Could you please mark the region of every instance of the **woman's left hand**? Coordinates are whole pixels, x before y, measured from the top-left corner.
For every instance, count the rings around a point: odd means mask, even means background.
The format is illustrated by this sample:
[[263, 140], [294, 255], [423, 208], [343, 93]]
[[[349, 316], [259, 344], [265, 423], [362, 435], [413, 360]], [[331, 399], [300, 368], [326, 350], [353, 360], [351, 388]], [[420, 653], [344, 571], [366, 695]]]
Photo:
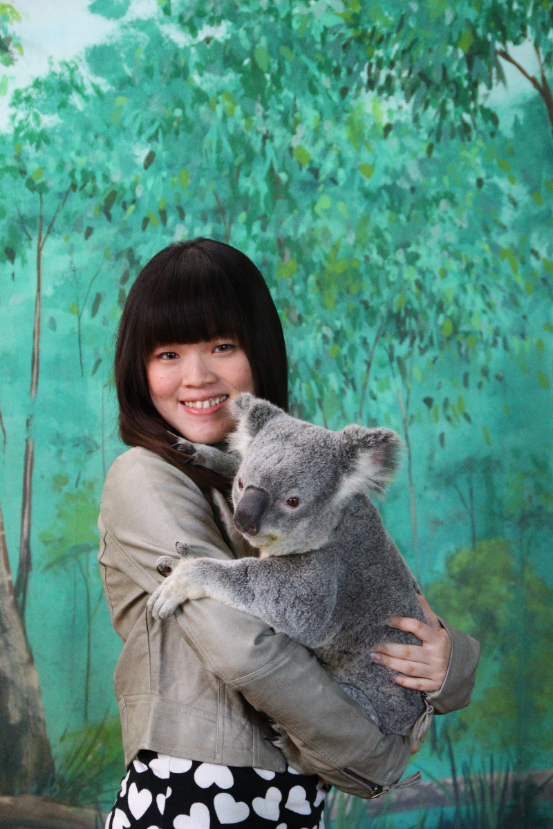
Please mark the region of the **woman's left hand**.
[[447, 672], [451, 650], [451, 641], [448, 633], [442, 626], [423, 596], [418, 596], [420, 603], [428, 620], [428, 624], [412, 618], [396, 616], [392, 617], [388, 624], [392, 627], [413, 633], [422, 642], [422, 646], [387, 643], [375, 646], [372, 651], [372, 660], [402, 673], [392, 676], [393, 681], [404, 687], [424, 692], [431, 692], [441, 688]]

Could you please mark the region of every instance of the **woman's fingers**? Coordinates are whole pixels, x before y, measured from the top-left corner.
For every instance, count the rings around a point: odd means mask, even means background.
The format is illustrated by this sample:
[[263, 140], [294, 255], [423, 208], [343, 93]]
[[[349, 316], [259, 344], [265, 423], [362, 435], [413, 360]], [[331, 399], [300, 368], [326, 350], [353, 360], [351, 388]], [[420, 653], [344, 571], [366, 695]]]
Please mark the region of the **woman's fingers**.
[[392, 670], [400, 672], [398, 676], [392, 676], [393, 681], [404, 687], [427, 692], [440, 689], [447, 673], [451, 649], [451, 641], [449, 635], [429, 606], [424, 597], [418, 597], [428, 620], [428, 624], [412, 618], [395, 616], [389, 622], [389, 626], [414, 634], [421, 642], [420, 646], [407, 645], [389, 642], [377, 645], [373, 648], [372, 657], [374, 661]]
[[415, 676], [423, 678], [433, 678], [435, 671], [435, 667], [431, 658], [428, 663], [408, 659], [401, 656], [391, 656], [386, 653], [374, 651], [371, 654], [372, 659], [379, 664], [408, 676]]
[[441, 625], [437, 616], [432, 610], [429, 605], [426, 599], [423, 595], [418, 595], [417, 597], [420, 603], [427, 618], [428, 622], [431, 627], [435, 629], [441, 629]]
[[[394, 658], [398, 661], [408, 661], [414, 663], [425, 663], [429, 664], [432, 660], [432, 656], [429, 650], [417, 645], [407, 645], [396, 643], [388, 642], [379, 645], [372, 649], [372, 653]], [[382, 661], [378, 659], [374, 661]], [[383, 660], [381, 664], [385, 664]]]
[[437, 632], [435, 628], [426, 623], [413, 618], [397, 616], [393, 616], [389, 621], [388, 626], [412, 633], [423, 642], [432, 642]]
[[426, 692], [437, 690], [441, 687], [446, 674], [447, 664], [431, 661], [427, 664], [389, 656], [383, 653], [373, 651], [372, 657], [375, 662], [399, 673], [389, 677], [395, 683], [410, 689]]
[[440, 689], [442, 683], [437, 681], [438, 680], [416, 677], [408, 677], [401, 675], [394, 675], [390, 677], [395, 683], [403, 687], [422, 692], [429, 693]]

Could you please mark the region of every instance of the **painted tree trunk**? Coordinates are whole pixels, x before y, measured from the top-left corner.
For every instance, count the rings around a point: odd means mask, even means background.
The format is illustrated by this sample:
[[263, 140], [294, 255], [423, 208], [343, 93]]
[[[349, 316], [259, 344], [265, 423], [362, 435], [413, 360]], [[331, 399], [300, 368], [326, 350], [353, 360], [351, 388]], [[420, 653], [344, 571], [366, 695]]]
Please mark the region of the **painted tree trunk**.
[[48, 783], [54, 772], [54, 765], [46, 730], [45, 718], [38, 677], [26, 636], [24, 625], [15, 600], [2, 513], [0, 507], [0, 747], [0, 792], [5, 795], [41, 790]]

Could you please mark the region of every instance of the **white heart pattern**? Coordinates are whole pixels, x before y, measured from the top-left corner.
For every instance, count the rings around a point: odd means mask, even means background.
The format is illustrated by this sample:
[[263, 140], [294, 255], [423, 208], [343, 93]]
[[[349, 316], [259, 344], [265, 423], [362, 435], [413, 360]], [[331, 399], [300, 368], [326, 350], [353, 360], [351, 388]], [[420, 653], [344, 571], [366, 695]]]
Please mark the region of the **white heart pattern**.
[[250, 810], [246, 803], [237, 801], [228, 793], [219, 793], [214, 798], [214, 805], [217, 816], [221, 824], [228, 824], [239, 823], [245, 820], [250, 815]]
[[208, 807], [204, 804], [200, 803], [194, 803], [191, 808], [189, 816], [184, 814], [176, 816], [173, 822], [174, 829], [209, 829], [210, 825], [210, 815]]
[[156, 802], [159, 810], [162, 815], [164, 814], [166, 799], [171, 795], [172, 791], [170, 787], [168, 787], [165, 795], [159, 793], [156, 797]]
[[314, 803], [314, 807], [318, 807], [320, 804], [325, 798], [326, 794], [324, 790], [320, 789], [318, 789], [316, 797]]
[[298, 771], [291, 766], [287, 766], [287, 772], [294, 775], [298, 775], [301, 773]]
[[134, 769], [139, 773], [141, 773], [147, 770], [148, 766], [144, 764], [140, 761], [137, 759], [133, 760]]
[[123, 811], [119, 809], [115, 809], [113, 817], [112, 829], [126, 829], [130, 826], [130, 822], [127, 816]]
[[180, 774], [188, 771], [192, 766], [192, 761], [187, 759], [183, 759], [174, 757], [170, 757], [169, 769], [171, 773], [178, 773]]
[[275, 828], [278, 829], [287, 829], [287, 824], [283, 823], [281, 823]]
[[129, 789], [127, 798], [130, 811], [135, 819], [138, 820], [144, 815], [152, 802], [152, 793], [147, 789], [143, 789], [139, 791], [135, 783], [132, 783]]
[[256, 814], [261, 817], [275, 822], [279, 817], [280, 810], [279, 805], [282, 798], [282, 794], [280, 790], [275, 787], [271, 787], [267, 790], [265, 798], [257, 797], [253, 799], [252, 806]]
[[285, 807], [291, 811], [303, 815], [311, 814], [311, 806], [306, 797], [306, 790], [301, 786], [294, 786], [290, 791]]
[[130, 769], [126, 775], [121, 782], [121, 788], [120, 790], [122, 798], [126, 796], [127, 783], [129, 778], [130, 773]]
[[228, 789], [232, 787], [234, 783], [234, 779], [232, 773], [228, 767], [224, 766], [206, 763], [202, 763], [196, 770], [194, 774], [194, 778], [197, 785], [203, 789], [207, 789], [213, 784], [222, 789]]
[[170, 772], [170, 762], [171, 758], [167, 755], [159, 754], [157, 757], [150, 761], [149, 765], [155, 776], [161, 779], [168, 779]]
[[272, 780], [275, 776], [275, 772], [262, 769], [253, 768], [254, 772], [264, 779], [267, 780]]

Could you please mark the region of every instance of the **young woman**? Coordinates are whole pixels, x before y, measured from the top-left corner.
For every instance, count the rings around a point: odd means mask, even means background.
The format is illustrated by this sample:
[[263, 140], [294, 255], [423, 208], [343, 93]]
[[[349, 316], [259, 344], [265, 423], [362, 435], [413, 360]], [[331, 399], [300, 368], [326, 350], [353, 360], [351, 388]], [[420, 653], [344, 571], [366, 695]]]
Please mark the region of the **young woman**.
[[[237, 823], [241, 828], [312, 829], [321, 825], [325, 787], [329, 784], [367, 798], [399, 780], [414, 748], [409, 738], [383, 734], [306, 649], [254, 618], [210, 599], [188, 603], [170, 619], [156, 622], [145, 608], [148, 598], [162, 580], [155, 567], [159, 555], [175, 553], [175, 542], [186, 542], [194, 554], [222, 558], [235, 557], [212, 497], [213, 487], [227, 493], [230, 483], [206, 468], [195, 466], [176, 447], [178, 435], [196, 443], [223, 444], [233, 425], [228, 404], [238, 393], [249, 390], [287, 410], [287, 359], [279, 316], [260, 272], [248, 258], [234, 248], [205, 238], [166, 247], [145, 266], [131, 289], [120, 323], [115, 362], [122, 440], [132, 448], [114, 461], [105, 482], [99, 522], [101, 541], [99, 558], [104, 588], [115, 628], [124, 645], [114, 676], [120, 710], [127, 772], [106, 829], [204, 829]], [[478, 643], [438, 620], [425, 603], [428, 625], [404, 617], [392, 620], [393, 626], [416, 633], [423, 647], [388, 645], [376, 649], [375, 659], [401, 672], [394, 681], [426, 692], [436, 711], [442, 713], [468, 705], [478, 658]], [[272, 742], [271, 719], [284, 727], [316, 772], [312, 777], [295, 773]]]

